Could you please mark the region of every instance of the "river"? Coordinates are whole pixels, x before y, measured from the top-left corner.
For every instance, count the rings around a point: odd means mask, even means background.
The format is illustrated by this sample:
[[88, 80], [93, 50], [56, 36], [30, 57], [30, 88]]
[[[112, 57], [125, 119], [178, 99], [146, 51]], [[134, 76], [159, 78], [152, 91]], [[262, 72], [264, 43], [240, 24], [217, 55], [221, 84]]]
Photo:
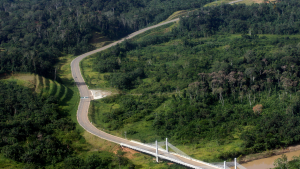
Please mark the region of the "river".
[[[283, 155], [278, 155], [274, 156], [267, 158], [260, 159], [245, 163], [244, 163], [241, 165], [248, 169], [265, 169], [274, 168], [274, 166], [273, 164], [276, 159], [281, 157]], [[300, 154], [300, 150], [295, 151], [286, 153], [285, 153], [289, 161], [293, 159], [291, 158], [294, 156], [299, 156]]]

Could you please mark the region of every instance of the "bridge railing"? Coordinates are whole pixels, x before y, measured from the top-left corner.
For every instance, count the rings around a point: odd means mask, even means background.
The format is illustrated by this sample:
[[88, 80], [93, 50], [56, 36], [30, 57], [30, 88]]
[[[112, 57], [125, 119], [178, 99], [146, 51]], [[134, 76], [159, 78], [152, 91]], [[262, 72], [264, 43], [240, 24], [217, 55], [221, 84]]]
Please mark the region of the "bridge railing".
[[[219, 169], [223, 169], [223, 167], [218, 167], [220, 166], [215, 165], [199, 160], [192, 158], [186, 155], [180, 154], [173, 152], [168, 152], [170, 154], [184, 158], [189, 160], [203, 164], [211, 167]], [[130, 141], [135, 143], [155, 149], [155, 146], [152, 146], [148, 144], [146, 144], [132, 140]], [[162, 151], [167, 152], [165, 149], [162, 149], [158, 148], [158, 150]], [[169, 145], [171, 144], [169, 143], [168, 143]], [[155, 154], [154, 156], [156, 156]]]
[[132, 146], [125, 144], [121, 143], [120, 145], [126, 147], [131, 148], [129, 149], [138, 150], [136, 151], [142, 152], [155, 156], [158, 156], [159, 158], [167, 160], [175, 163], [180, 164], [184, 166], [186, 166], [192, 168], [199, 169], [203, 169], [203, 168], [189, 164], [178, 160], [174, 159], [161, 155], [157, 154], [159, 155], [156, 155], [156, 153], [145, 150], [134, 146]]

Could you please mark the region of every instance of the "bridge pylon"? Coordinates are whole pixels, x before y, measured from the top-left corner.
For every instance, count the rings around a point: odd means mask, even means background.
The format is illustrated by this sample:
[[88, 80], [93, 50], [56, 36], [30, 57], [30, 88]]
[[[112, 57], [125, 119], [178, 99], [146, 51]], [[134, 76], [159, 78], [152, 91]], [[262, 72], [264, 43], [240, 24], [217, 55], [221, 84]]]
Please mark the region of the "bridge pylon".
[[158, 164], [158, 146], [157, 139], [155, 143], [156, 143], [156, 161]]
[[166, 138], [166, 151], [169, 152], [168, 149], [168, 138]]
[[234, 158], [235, 169], [237, 169], [237, 160], [238, 159]]

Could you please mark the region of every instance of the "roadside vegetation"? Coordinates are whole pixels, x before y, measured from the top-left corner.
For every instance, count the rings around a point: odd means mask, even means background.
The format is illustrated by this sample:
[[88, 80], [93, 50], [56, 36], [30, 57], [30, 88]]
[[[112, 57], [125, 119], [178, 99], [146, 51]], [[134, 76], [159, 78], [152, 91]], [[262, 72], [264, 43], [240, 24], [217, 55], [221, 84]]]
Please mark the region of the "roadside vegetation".
[[[156, 139], [162, 139], [166, 137], [189, 155], [208, 161], [230, 159], [248, 154], [287, 146], [298, 142], [299, 102], [298, 84], [300, 77], [298, 73], [299, 61], [299, 42], [298, 15], [295, 6], [300, 6], [298, 1], [280, 1], [275, 8], [273, 4], [235, 5], [226, 5], [219, 7], [210, 7], [195, 11], [187, 17], [182, 17], [179, 24], [150, 31], [136, 38], [132, 41], [128, 41], [97, 54], [88, 60], [96, 76], [101, 76], [103, 81], [97, 84], [118, 89], [122, 94], [113, 96], [92, 102], [90, 119], [100, 127], [120, 136], [124, 136], [125, 130], [128, 138], [139, 140], [143, 142], [152, 142]], [[200, 151], [211, 152], [204, 156]], [[282, 10], [291, 15], [283, 15]]]

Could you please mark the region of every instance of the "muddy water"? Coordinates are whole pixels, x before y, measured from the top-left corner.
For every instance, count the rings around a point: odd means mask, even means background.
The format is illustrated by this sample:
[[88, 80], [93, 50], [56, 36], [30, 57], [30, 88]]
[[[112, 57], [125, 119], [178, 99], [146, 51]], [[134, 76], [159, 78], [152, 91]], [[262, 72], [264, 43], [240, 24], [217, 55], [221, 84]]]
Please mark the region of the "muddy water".
[[[283, 155], [276, 155], [278, 156], [274, 156], [267, 158], [265, 158], [257, 160], [252, 161], [247, 163], [244, 163], [241, 165], [248, 169], [265, 169], [274, 168], [274, 166], [273, 164], [276, 159], [281, 157]], [[283, 153], [288, 157], [288, 160], [292, 160], [292, 157], [295, 156], [299, 156], [300, 154], [300, 150], [296, 151], [287, 153]]]

